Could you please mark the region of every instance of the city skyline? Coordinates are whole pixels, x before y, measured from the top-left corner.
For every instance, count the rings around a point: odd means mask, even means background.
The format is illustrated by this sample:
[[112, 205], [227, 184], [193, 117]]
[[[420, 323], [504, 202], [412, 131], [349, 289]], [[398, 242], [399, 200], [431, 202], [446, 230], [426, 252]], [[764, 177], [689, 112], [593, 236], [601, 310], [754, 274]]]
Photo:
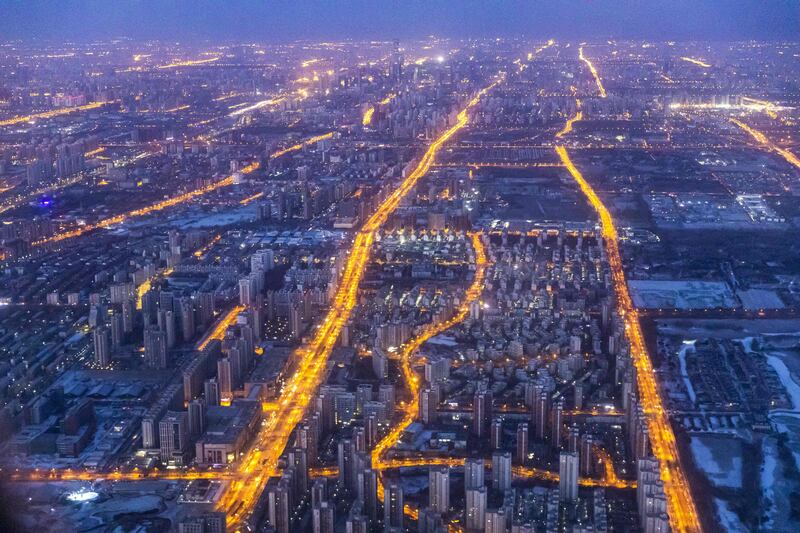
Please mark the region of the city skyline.
[[0, 129], [0, 529], [11, 531], [129, 531], [161, 533], [682, 533], [800, 531], [800, 38], [787, 32], [799, 4], [700, 2], [432, 2], [193, 3], [141, 1], [110, 8], [98, 3], [13, 3], [0, 28]]

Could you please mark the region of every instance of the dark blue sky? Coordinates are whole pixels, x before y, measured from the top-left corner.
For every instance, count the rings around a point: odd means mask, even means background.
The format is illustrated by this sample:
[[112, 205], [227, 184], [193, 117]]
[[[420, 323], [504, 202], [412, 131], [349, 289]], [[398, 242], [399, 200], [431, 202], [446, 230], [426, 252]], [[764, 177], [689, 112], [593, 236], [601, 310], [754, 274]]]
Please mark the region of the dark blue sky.
[[627, 38], [723, 40], [732, 39], [800, 39], [800, 0], [409, 0], [43, 0], [0, 0], [0, 39], [84, 40], [117, 36], [188, 40], [284, 41], [298, 39], [381, 39], [418, 37], [427, 35], [476, 37], [503, 36], [553, 37], [562, 39]]

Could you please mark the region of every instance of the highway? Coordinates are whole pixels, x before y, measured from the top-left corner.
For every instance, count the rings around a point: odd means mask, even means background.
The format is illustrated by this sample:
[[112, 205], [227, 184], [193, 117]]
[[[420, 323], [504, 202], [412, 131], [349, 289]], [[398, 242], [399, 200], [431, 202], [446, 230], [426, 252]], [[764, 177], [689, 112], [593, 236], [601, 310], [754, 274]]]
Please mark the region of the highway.
[[680, 57], [680, 59], [686, 62], [693, 64], [702, 68], [710, 68], [711, 66], [710, 64], [704, 61], [695, 58], [684, 56]]
[[111, 102], [91, 102], [91, 103], [79, 106], [70, 107], [66, 107], [29, 115], [13, 117], [9, 119], [0, 120], [0, 126], [8, 126], [26, 122], [29, 122], [41, 119], [46, 119], [69, 114], [76, 112], [87, 111], [99, 108]]
[[616, 294], [618, 310], [625, 323], [626, 333], [630, 344], [631, 356], [636, 368], [640, 402], [647, 420], [653, 454], [659, 460], [671, 527], [674, 532], [697, 532], [702, 530], [689, 486], [681, 465], [673, 431], [666, 411], [663, 405], [651, 360], [646, 347], [637, 312], [628, 291], [618, 242], [619, 238], [612, 216], [599, 197], [571, 160], [565, 146], [557, 146], [556, 151], [564, 165], [578, 184], [581, 191], [598, 214]]
[[593, 63], [584, 55], [583, 51], [583, 47], [579, 47], [579, 59], [585, 63], [589, 69], [593, 77], [597, 87], [599, 94], [600, 98], [606, 98], [607, 94], [601, 79], [597, 70]]
[[769, 139], [764, 133], [735, 118], [728, 118], [731, 122], [739, 127], [750, 135], [758, 143], [768, 150], [776, 152], [780, 155], [789, 163], [800, 170], [800, 158], [790, 151], [780, 147], [771, 141]]
[[[212, 184], [175, 196], [141, 208], [117, 215], [102, 219], [94, 223], [76, 227], [37, 241], [32, 242], [32, 246], [38, 246], [56, 243], [72, 238], [77, 237], [96, 230], [110, 227], [121, 223], [129, 219], [144, 216], [180, 204], [230, 185], [235, 183], [235, 173]], [[296, 144], [279, 150], [270, 155], [270, 159], [275, 159], [292, 152], [300, 150], [304, 147], [333, 136], [332, 131], [302, 141]], [[251, 173], [261, 167], [257, 161], [240, 169], [238, 173], [246, 175]]]
[[419, 180], [431, 167], [437, 154], [445, 143], [469, 123], [468, 113], [484, 95], [502, 80], [498, 79], [471, 98], [457, 116], [455, 123], [431, 143], [413, 170], [376, 210], [356, 235], [335, 296], [326, 317], [316, 328], [311, 340], [293, 355], [298, 364], [296, 371], [286, 382], [276, 409], [270, 413], [258, 434], [254, 445], [241, 460], [237, 479], [232, 482], [226, 494], [220, 499], [218, 507], [227, 512], [231, 525], [241, 525], [251, 511], [269, 479], [276, 471], [278, 461], [295, 426], [301, 421], [316, 390], [325, 378], [328, 360], [341, 332], [357, 302], [358, 287], [368, 263], [375, 234]]

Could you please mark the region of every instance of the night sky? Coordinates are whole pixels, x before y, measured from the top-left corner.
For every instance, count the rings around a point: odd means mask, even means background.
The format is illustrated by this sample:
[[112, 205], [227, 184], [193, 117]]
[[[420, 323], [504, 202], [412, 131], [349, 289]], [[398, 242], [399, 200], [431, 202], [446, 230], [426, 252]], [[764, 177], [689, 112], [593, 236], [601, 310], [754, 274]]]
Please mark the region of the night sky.
[[506, 0], [338, 0], [0, 0], [0, 39], [90, 40], [121, 36], [203, 42], [225, 40], [275, 42], [300, 39], [381, 39], [423, 37], [429, 35], [449, 37], [521, 36], [535, 38], [577, 39], [626, 38], [722, 40], [759, 39], [798, 39], [800, 35], [800, 1], [796, 0]]

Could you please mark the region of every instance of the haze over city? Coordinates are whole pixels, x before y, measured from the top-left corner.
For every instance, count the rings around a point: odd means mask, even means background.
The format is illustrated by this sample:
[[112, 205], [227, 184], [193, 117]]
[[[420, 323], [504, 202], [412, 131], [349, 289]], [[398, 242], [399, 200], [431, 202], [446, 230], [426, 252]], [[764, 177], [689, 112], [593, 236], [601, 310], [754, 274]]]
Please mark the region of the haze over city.
[[788, 1], [623, 2], [566, 0], [545, 2], [187, 1], [0, 1], [0, 530], [11, 531], [358, 533], [743, 532], [800, 530], [800, 3]]

